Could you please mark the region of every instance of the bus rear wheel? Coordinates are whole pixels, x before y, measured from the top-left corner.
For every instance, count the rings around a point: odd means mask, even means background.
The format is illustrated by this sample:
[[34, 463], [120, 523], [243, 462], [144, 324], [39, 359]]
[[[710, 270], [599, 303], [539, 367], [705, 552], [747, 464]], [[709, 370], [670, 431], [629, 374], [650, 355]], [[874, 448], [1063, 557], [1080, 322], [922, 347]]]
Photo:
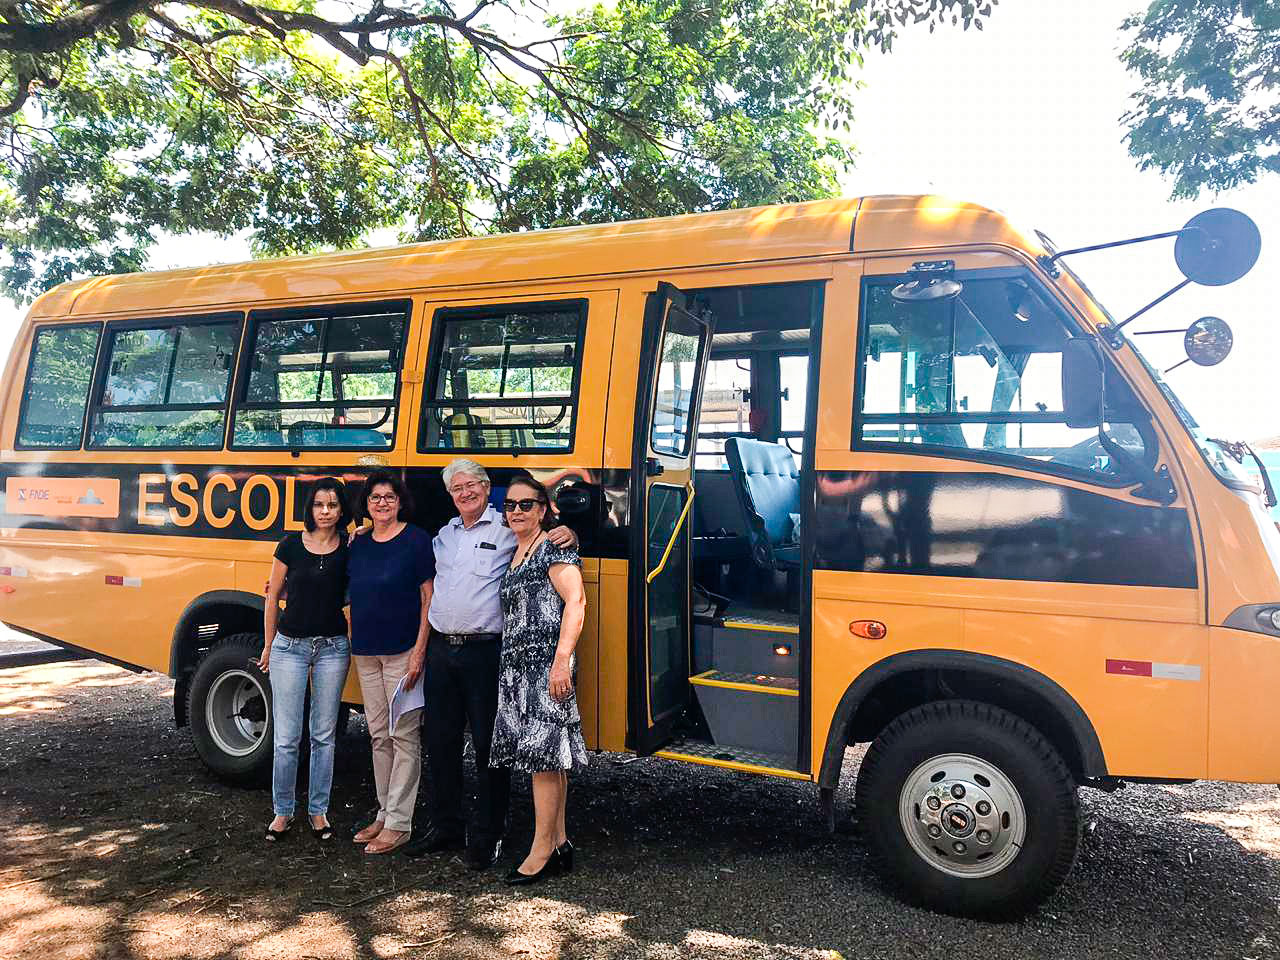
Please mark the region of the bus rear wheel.
[[986, 919], [1012, 919], [1028, 913], [1059, 888], [1075, 860], [1079, 834], [1079, 809], [1075, 783], [1058, 753], [1036, 729], [1007, 711], [982, 703], [956, 700], [925, 704], [898, 717], [884, 729], [865, 755], [855, 786], [860, 830], [878, 873], [904, 899], [939, 912]]
[[234, 785], [259, 786], [270, 783], [273, 757], [271, 689], [267, 676], [249, 661], [262, 653], [262, 635], [247, 633], [227, 636], [212, 646], [198, 664], [189, 685], [188, 716], [195, 747], [202, 761], [217, 778]]

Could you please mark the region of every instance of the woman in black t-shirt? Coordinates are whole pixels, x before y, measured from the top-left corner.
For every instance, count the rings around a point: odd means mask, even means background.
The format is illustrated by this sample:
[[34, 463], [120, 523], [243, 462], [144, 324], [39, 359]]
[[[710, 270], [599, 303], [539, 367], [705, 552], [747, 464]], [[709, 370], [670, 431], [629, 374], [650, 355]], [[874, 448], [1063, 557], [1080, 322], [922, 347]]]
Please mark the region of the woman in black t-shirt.
[[[292, 825], [295, 810], [298, 752], [309, 675], [311, 686], [310, 737], [311, 742], [308, 809], [311, 831], [317, 839], [330, 840], [334, 833], [327, 817], [340, 698], [350, 660], [348, 625], [343, 610], [348, 580], [348, 550], [345, 533], [350, 517], [343, 483], [327, 476], [312, 484], [303, 507], [304, 532], [288, 534], [277, 546], [269, 582], [264, 615], [264, 636], [272, 639], [263, 649], [258, 666], [270, 676], [274, 715], [273, 820], [266, 830], [267, 841], [282, 839]], [[282, 614], [278, 608], [282, 592], [288, 602]]]

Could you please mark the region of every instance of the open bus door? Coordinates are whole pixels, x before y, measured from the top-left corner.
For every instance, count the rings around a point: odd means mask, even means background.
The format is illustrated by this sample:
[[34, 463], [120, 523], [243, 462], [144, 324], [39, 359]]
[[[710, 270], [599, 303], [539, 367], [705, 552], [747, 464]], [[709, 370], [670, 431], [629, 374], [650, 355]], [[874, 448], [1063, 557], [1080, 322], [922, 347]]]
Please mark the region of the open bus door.
[[646, 301], [638, 386], [631, 481], [630, 620], [628, 671], [628, 745], [638, 754], [651, 754], [672, 737], [675, 725], [689, 700], [691, 631], [690, 564], [694, 463], [699, 406], [713, 328], [710, 318], [693, 314], [682, 291], [662, 282]]

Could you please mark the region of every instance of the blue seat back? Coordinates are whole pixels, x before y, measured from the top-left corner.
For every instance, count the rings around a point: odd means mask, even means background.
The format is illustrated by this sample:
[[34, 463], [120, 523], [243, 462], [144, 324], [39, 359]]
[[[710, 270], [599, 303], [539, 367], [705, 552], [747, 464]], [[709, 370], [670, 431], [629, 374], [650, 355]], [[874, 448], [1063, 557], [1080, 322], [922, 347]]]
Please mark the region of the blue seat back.
[[786, 547], [794, 542], [792, 515], [800, 512], [800, 479], [793, 455], [784, 445], [733, 436], [726, 441], [725, 452], [733, 482], [751, 540], [753, 556], [758, 564], [769, 569], [783, 569], [795, 565], [792, 556], [798, 557], [798, 551]]

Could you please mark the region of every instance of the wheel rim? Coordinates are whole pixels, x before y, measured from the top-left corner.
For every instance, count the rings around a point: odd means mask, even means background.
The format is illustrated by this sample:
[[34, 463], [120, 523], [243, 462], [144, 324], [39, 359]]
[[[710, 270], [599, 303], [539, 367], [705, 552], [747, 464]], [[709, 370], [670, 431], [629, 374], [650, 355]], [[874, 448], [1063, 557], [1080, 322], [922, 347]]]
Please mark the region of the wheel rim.
[[1026, 815], [1022, 799], [1011, 781], [998, 767], [980, 758], [962, 754], [944, 754], [925, 760], [907, 777], [900, 794], [899, 809], [901, 826], [914, 852], [936, 869], [954, 877], [979, 878], [994, 875], [1007, 867], [1020, 853], [1026, 834]]
[[252, 753], [262, 742], [267, 726], [267, 696], [259, 680], [245, 670], [230, 670], [215, 678], [205, 702], [206, 727], [219, 750], [230, 756], [242, 757]]

